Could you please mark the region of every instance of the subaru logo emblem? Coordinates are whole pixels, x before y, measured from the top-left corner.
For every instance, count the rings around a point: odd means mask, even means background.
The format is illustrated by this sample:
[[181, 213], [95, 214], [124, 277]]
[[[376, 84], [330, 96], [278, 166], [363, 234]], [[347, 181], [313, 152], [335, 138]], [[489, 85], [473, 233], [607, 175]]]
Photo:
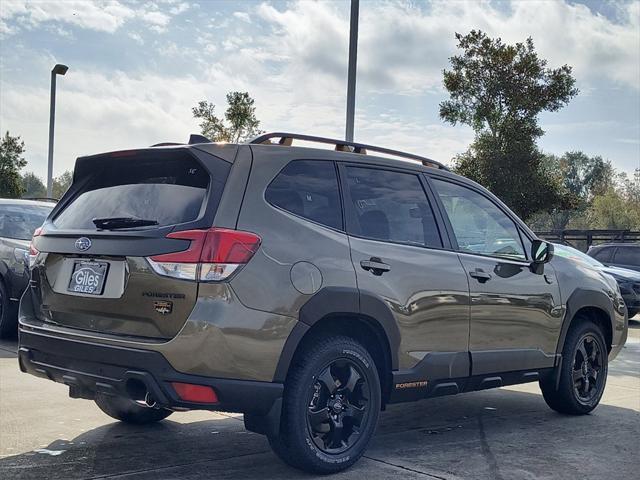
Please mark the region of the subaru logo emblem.
[[82, 251], [86, 251], [90, 248], [92, 244], [90, 239], [86, 237], [80, 237], [82, 238], [78, 238], [75, 242], [75, 246], [78, 250]]

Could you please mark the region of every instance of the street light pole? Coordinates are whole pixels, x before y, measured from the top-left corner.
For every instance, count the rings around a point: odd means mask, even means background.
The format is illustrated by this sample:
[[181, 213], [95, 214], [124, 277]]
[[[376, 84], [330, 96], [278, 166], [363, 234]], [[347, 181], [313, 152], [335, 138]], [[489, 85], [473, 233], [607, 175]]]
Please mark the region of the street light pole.
[[348, 69], [347, 99], [346, 122], [346, 130], [345, 137], [346, 141], [353, 142], [354, 136], [355, 95], [356, 89], [357, 44], [358, 40], [359, 6], [359, 0], [351, 0], [350, 27], [349, 52]]
[[68, 69], [68, 66], [60, 64], [56, 64], [51, 72], [50, 110], [49, 129], [49, 139], [48, 162], [47, 187], [47, 197], [52, 198], [53, 194], [52, 190], [53, 186], [53, 155], [54, 137], [55, 115], [56, 85], [56, 75], [65, 75]]

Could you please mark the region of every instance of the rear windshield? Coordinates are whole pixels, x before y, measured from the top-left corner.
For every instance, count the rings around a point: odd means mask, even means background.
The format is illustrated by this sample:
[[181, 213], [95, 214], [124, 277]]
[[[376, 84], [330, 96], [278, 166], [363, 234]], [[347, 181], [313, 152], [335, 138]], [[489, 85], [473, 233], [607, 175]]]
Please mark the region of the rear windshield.
[[[193, 221], [199, 217], [211, 178], [209, 173], [194, 159], [189, 154], [181, 154], [178, 158], [146, 160], [135, 158], [117, 162], [106, 160], [107, 165], [94, 175], [70, 203], [56, 217], [53, 222], [59, 229], [96, 229], [92, 219], [101, 218], [130, 217], [156, 221], [160, 227]], [[215, 191], [221, 192], [225, 179], [212, 180]]]
[[35, 230], [41, 226], [54, 206], [23, 205], [0, 204], [0, 237], [23, 240], [30, 240]]

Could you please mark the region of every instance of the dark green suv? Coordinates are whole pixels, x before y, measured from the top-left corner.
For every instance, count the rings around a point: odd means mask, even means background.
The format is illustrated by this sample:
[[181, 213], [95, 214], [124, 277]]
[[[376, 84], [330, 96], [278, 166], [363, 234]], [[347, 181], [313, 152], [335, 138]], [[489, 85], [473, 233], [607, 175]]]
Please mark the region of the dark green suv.
[[[390, 404], [538, 380], [549, 407], [567, 414], [585, 414], [597, 406], [605, 386], [608, 362], [621, 350], [627, 335], [627, 313], [615, 280], [595, 269], [559, 257], [490, 192], [429, 159], [378, 147], [302, 135], [278, 133], [263, 135], [247, 145], [219, 145], [196, 139], [187, 145], [163, 144], [145, 149], [113, 152], [77, 159], [72, 185], [33, 240], [31, 281], [20, 305], [20, 369], [68, 385], [71, 397], [91, 399], [108, 415], [127, 422], [146, 423], [163, 419], [176, 410], [199, 409], [243, 412], [247, 429], [266, 435], [276, 454], [289, 464], [312, 472], [331, 473], [347, 468], [361, 457], [375, 430], [379, 412]], [[299, 140], [329, 145], [330, 149], [292, 147]]]

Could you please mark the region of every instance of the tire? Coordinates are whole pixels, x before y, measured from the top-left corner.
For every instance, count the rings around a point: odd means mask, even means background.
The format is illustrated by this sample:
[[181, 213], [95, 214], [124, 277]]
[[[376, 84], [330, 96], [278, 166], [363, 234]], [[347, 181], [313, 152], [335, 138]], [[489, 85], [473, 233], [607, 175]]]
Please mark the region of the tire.
[[17, 332], [17, 312], [15, 307], [10, 300], [8, 293], [1, 278], [0, 279], [0, 338], [12, 338], [16, 336]]
[[608, 351], [600, 327], [586, 317], [574, 319], [577, 323], [571, 327], [567, 334], [564, 345], [559, 382], [556, 388], [554, 375], [540, 381], [540, 386], [545, 400], [549, 407], [558, 412], [573, 415], [582, 415], [591, 412], [599, 403], [605, 388], [608, 369]]
[[95, 402], [102, 411], [113, 418], [131, 424], [142, 425], [160, 421], [172, 414], [171, 410], [142, 406], [130, 399], [118, 396], [96, 395]]
[[356, 341], [346, 336], [334, 336], [318, 341], [297, 358], [292, 366], [286, 383], [280, 432], [277, 437], [269, 436], [268, 440], [275, 454], [287, 464], [310, 473], [327, 474], [342, 471], [354, 464], [363, 454], [375, 430], [381, 406], [380, 382], [375, 363], [366, 349]]

